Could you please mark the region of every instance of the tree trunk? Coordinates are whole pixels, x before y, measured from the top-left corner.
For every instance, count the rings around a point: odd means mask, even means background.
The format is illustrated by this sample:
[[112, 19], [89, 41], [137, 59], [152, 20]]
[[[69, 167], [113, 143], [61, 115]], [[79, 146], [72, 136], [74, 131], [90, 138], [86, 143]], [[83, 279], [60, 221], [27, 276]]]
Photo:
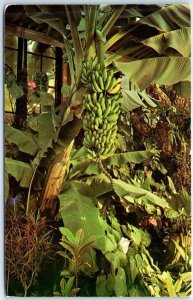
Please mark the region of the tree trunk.
[[74, 139], [69, 145], [68, 147], [64, 149], [63, 154], [62, 160], [59, 162], [57, 162], [50, 166], [48, 171], [45, 185], [40, 202], [40, 211], [42, 215], [46, 215], [48, 218], [53, 219], [57, 213], [59, 206], [58, 196], [61, 190], [62, 185], [67, 169], [67, 165], [69, 158], [74, 143]]

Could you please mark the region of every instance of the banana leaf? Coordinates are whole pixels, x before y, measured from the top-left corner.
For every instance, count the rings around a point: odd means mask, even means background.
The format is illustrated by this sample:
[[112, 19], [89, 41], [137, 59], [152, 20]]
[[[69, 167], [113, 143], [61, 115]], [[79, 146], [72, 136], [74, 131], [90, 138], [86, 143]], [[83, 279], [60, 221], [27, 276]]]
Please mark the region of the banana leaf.
[[134, 62], [125, 63], [113, 61], [118, 70], [122, 72], [129, 80], [137, 84], [140, 89], [143, 90], [151, 83], [155, 83], [167, 85], [172, 85], [178, 82], [185, 81], [190, 81], [191, 76], [190, 75], [191, 62], [190, 58], [184, 57], [159, 57], [155, 58], [150, 58], [138, 60]]
[[5, 124], [5, 140], [6, 140], [10, 143], [16, 144], [20, 151], [27, 153], [31, 155], [35, 155], [37, 152], [39, 148], [37, 144], [34, 139], [33, 135], [31, 133], [24, 131], [18, 130], [7, 124]]
[[182, 97], [189, 98], [191, 97], [191, 82], [185, 81], [184, 82], [180, 82], [174, 85], [173, 84], [173, 89], [179, 92]]
[[48, 24], [49, 26], [53, 28], [57, 31], [63, 36], [66, 35], [66, 30], [63, 22], [61, 18], [54, 16], [52, 12], [48, 12], [48, 10], [45, 10], [45, 6], [41, 8], [41, 6], [39, 6], [43, 11], [37, 9], [36, 7], [32, 6], [25, 5], [25, 11], [28, 17], [29, 17], [37, 23], [39, 24], [44, 23]]
[[[38, 138], [38, 143], [41, 148], [43, 148], [45, 144], [46, 145], [49, 147], [52, 147], [52, 142], [55, 131], [54, 125], [54, 121], [51, 113], [46, 113], [44, 114], [40, 114], [37, 119]], [[49, 127], [49, 131], [48, 129]]]
[[14, 160], [10, 158], [5, 158], [5, 165], [7, 173], [14, 177], [19, 183], [21, 187], [27, 188], [29, 187], [33, 172], [33, 170], [31, 166], [27, 163], [21, 162], [23, 161]]
[[190, 5], [188, 4], [174, 4], [166, 6], [163, 7], [159, 10], [139, 20], [139, 23], [146, 24], [152, 27], [154, 27], [158, 30], [167, 32], [173, 30], [185, 27], [190, 27], [191, 23], [190, 12]]
[[135, 110], [133, 109], [137, 108], [141, 106], [146, 107], [148, 106], [144, 103], [144, 100], [139, 96], [141, 95], [145, 99], [149, 106], [154, 107], [156, 107], [157, 106], [153, 100], [147, 94], [140, 92], [142, 93], [135, 91], [127, 90], [123, 90], [123, 99], [121, 104], [122, 108], [125, 112], [129, 112]]
[[165, 199], [158, 196], [146, 190], [136, 186], [132, 184], [129, 184], [121, 180], [115, 180], [114, 178], [114, 182], [115, 190], [116, 194], [120, 197], [130, 196], [134, 198], [136, 198], [140, 197], [144, 198], [144, 203], [151, 204], [156, 205], [154, 206], [159, 206], [165, 209], [169, 208], [169, 205]]
[[140, 42], [143, 44], [154, 49], [154, 50], [160, 54], [163, 54], [168, 47], [172, 48], [179, 52], [182, 56], [187, 57], [189, 57], [191, 52], [191, 29], [190, 27], [186, 27], [184, 28], [167, 32], [154, 36]]
[[154, 155], [158, 154], [159, 151], [155, 149], [151, 149], [153, 150], [139, 151], [129, 152], [117, 154], [115, 154], [112, 156], [104, 160], [104, 162], [108, 165], [120, 167], [124, 164], [127, 163], [140, 163], [144, 161]]
[[[86, 184], [82, 182], [74, 181], [69, 182], [71, 183], [66, 182], [63, 186], [63, 190], [59, 197], [60, 201], [60, 212], [65, 225], [74, 235], [81, 227], [84, 231], [84, 239], [87, 240], [91, 236], [96, 235], [104, 236], [93, 243], [93, 247], [101, 250], [105, 251], [109, 244], [109, 240], [105, 234], [105, 230], [106, 230], [108, 226], [106, 222], [100, 217], [99, 212], [94, 203], [94, 195], [92, 189]], [[92, 248], [88, 251], [89, 262], [95, 272], [97, 269], [96, 262], [93, 253], [94, 249]]]

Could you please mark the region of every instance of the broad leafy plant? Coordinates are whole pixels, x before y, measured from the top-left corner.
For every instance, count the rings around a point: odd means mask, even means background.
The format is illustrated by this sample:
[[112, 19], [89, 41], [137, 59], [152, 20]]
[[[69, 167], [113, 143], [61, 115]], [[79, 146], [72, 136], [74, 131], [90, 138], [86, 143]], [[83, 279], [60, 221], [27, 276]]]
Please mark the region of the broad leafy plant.
[[[27, 161], [20, 161], [11, 156], [6, 159], [6, 171], [18, 181], [21, 187], [29, 188], [27, 199], [29, 204], [31, 192], [36, 185], [36, 177], [42, 190], [48, 189], [50, 197], [46, 198], [45, 206], [59, 199], [60, 215], [65, 226], [61, 228], [62, 238], [60, 245], [64, 248], [58, 252], [64, 258], [65, 268], [62, 274], [60, 295], [67, 296], [81, 294], [81, 276], [94, 277], [97, 296], [186, 296], [190, 294], [190, 242], [189, 238], [190, 224], [189, 197], [186, 191], [177, 192], [171, 178], [165, 176], [167, 171], [160, 163], [160, 149], [154, 144], [146, 142], [140, 144], [141, 148], [135, 145], [130, 113], [138, 108], [150, 111], [149, 118], [153, 123], [155, 116], [151, 117], [160, 104], [160, 99], [150, 92], [150, 84], [184, 87], [190, 80], [190, 9], [188, 5], [174, 4], [162, 6], [152, 5], [150, 10], [144, 11], [140, 5], [76, 5], [62, 5], [53, 12], [52, 6], [38, 5], [31, 7], [25, 6], [26, 13], [37, 23], [46, 23], [53, 29], [52, 37], [57, 38], [64, 43], [65, 54], [64, 58], [69, 65], [71, 84], [63, 86], [62, 91], [67, 100], [55, 109], [47, 94], [40, 95], [40, 99], [32, 98], [48, 108], [46, 112], [28, 119], [28, 131], [20, 132], [7, 125], [5, 137], [8, 142], [16, 145], [21, 153], [27, 153]], [[105, 67], [122, 77], [122, 87], [123, 99], [118, 123], [118, 132], [115, 143], [116, 149], [115, 154], [99, 162], [88, 157], [83, 143], [82, 122], [82, 105], [85, 89], [81, 82], [82, 63], [89, 59], [103, 63]], [[104, 39], [97, 39], [97, 29], [102, 35]], [[160, 173], [166, 177], [163, 178], [155, 175]], [[184, 41], [188, 42], [185, 50]], [[52, 188], [56, 193], [52, 195]], [[47, 173], [45, 181], [45, 169]]]

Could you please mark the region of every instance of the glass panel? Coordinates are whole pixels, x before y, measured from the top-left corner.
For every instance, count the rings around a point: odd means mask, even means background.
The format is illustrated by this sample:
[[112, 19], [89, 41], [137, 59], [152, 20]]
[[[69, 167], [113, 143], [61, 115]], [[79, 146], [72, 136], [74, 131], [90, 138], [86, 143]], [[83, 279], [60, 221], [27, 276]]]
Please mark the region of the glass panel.
[[37, 55], [29, 54], [27, 54], [27, 65], [28, 77], [28, 81], [32, 81], [33, 80], [33, 76], [35, 72], [37, 72], [41, 70], [41, 57]]
[[27, 43], [27, 52], [32, 52], [37, 54], [41, 54], [41, 45], [37, 42], [32, 40], [28, 40]]
[[9, 67], [11, 67], [16, 76], [17, 74], [17, 52], [16, 50], [6, 49], [5, 47], [5, 64], [9, 65]]
[[8, 47], [16, 49], [18, 48], [18, 37], [10, 35], [6, 35], [5, 38], [5, 46]]
[[[12, 69], [16, 76], [17, 74], [17, 50], [5, 49], [5, 64], [12, 68]], [[4, 88], [4, 107], [5, 111], [11, 112], [14, 111], [15, 107], [15, 99], [12, 100], [12, 99], [9, 94], [9, 92], [5, 83]]]
[[47, 47], [43, 52], [43, 55], [48, 56], [55, 58], [55, 55], [56, 47], [52, 46]]
[[42, 72], [47, 74], [49, 81], [49, 86], [53, 86], [54, 88], [55, 84], [55, 60], [53, 59], [51, 59], [43, 57], [42, 60]]

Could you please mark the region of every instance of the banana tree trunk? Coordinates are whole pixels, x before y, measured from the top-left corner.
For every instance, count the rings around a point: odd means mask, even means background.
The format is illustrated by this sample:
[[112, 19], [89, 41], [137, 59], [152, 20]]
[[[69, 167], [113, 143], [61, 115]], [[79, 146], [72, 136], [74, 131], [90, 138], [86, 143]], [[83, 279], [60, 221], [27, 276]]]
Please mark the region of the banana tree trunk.
[[53, 219], [57, 212], [59, 203], [58, 200], [57, 196], [58, 196], [61, 190], [62, 184], [67, 171], [67, 166], [69, 158], [74, 143], [74, 139], [69, 145], [68, 147], [64, 149], [63, 154], [63, 156], [60, 162], [57, 162], [50, 166], [47, 176], [44, 190], [43, 190], [39, 206], [41, 214], [46, 216], [51, 219]]

